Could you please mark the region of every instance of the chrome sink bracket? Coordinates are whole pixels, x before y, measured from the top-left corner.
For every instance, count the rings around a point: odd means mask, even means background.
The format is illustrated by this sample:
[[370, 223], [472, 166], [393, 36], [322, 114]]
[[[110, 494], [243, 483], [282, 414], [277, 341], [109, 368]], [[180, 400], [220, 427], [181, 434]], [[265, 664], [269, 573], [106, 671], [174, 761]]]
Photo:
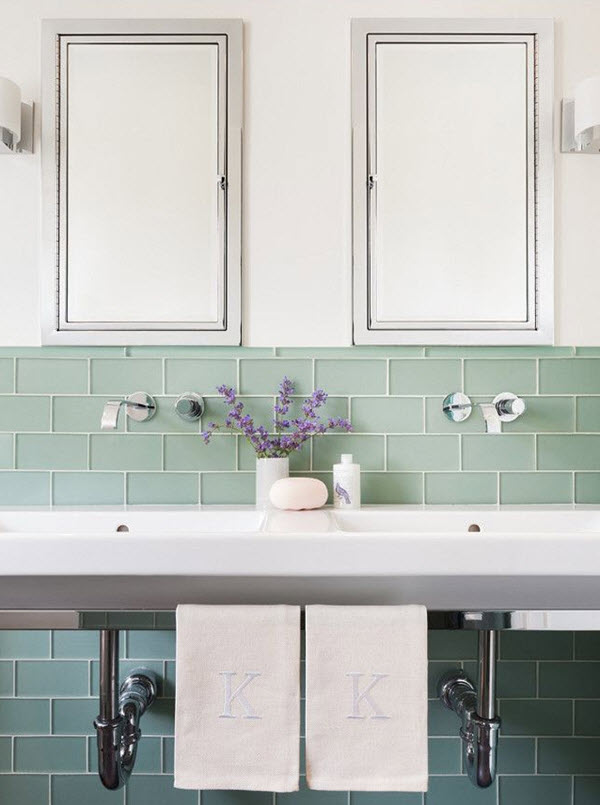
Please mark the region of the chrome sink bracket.
[[99, 714], [94, 724], [97, 734], [98, 762], [98, 771], [102, 784], [109, 790], [121, 789], [127, 782], [135, 765], [138, 744], [141, 737], [140, 720], [143, 714], [155, 701], [157, 693], [157, 676], [150, 670], [143, 668], [137, 668], [131, 671], [119, 688], [119, 630], [108, 629], [100, 631], [100, 681]]
[[495, 699], [497, 634], [496, 630], [480, 630], [479, 635], [478, 688], [462, 670], [449, 672], [440, 678], [438, 685], [438, 694], [441, 700], [447, 707], [455, 712], [461, 720], [460, 734], [463, 744], [463, 757], [464, 765], [470, 779], [475, 786], [485, 788], [490, 786], [495, 780], [498, 733], [500, 726], [500, 720], [495, 714]]

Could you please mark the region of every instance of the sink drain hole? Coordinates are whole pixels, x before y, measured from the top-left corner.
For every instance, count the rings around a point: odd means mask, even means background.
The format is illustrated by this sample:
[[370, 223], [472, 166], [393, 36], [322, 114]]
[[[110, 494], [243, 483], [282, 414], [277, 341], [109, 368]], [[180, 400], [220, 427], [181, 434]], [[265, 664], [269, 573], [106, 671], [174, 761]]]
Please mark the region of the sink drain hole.
[[468, 526], [468, 532], [480, 532], [481, 530], [480, 526], [476, 524], [472, 524]]
[[127, 525], [123, 524], [119, 525], [118, 525], [116, 529], [117, 532], [129, 532], [129, 528]]

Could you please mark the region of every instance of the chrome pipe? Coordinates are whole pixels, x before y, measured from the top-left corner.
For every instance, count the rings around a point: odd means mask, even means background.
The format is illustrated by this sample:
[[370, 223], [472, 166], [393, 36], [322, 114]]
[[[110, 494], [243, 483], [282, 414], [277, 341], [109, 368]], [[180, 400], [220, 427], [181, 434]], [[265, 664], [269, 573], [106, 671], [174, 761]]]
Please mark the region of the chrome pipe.
[[454, 711], [461, 720], [460, 734], [463, 744], [463, 761], [469, 777], [476, 787], [489, 787], [495, 779], [498, 735], [500, 720], [495, 714], [495, 694], [497, 633], [493, 630], [482, 630], [479, 634], [479, 682], [477, 690], [464, 671], [451, 671], [441, 678], [438, 685], [438, 694], [445, 706]]
[[127, 783], [135, 764], [138, 743], [141, 737], [140, 720], [145, 710], [153, 704], [157, 693], [157, 676], [149, 669], [134, 669], [119, 688], [118, 678], [119, 642], [119, 630], [100, 630], [100, 680], [99, 715], [93, 724], [97, 732], [98, 772], [102, 783], [108, 790], [118, 790]]

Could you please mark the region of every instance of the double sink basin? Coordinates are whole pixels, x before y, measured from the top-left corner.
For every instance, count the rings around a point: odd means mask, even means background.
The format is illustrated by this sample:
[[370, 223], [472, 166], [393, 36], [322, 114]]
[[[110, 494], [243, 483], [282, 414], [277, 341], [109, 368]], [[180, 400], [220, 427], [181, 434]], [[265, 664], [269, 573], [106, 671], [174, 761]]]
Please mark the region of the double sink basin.
[[433, 609], [600, 609], [600, 507], [457, 507], [369, 506], [357, 511], [322, 510], [305, 512], [258, 511], [250, 507], [125, 507], [0, 509], [0, 609], [172, 609], [179, 603], [421, 603]]

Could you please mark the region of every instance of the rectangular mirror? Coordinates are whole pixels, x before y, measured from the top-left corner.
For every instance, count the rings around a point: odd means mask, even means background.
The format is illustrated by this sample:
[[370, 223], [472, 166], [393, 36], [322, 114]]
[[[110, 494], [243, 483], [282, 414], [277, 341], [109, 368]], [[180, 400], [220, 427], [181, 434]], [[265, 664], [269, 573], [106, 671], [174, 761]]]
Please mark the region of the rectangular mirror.
[[46, 343], [126, 343], [235, 344], [240, 342], [240, 224], [241, 22], [229, 20], [54, 21], [45, 23], [44, 161], [47, 276], [43, 338]]
[[356, 343], [435, 343], [552, 343], [552, 26], [547, 21], [411, 20], [354, 20], [353, 25], [354, 262], [354, 335]]

